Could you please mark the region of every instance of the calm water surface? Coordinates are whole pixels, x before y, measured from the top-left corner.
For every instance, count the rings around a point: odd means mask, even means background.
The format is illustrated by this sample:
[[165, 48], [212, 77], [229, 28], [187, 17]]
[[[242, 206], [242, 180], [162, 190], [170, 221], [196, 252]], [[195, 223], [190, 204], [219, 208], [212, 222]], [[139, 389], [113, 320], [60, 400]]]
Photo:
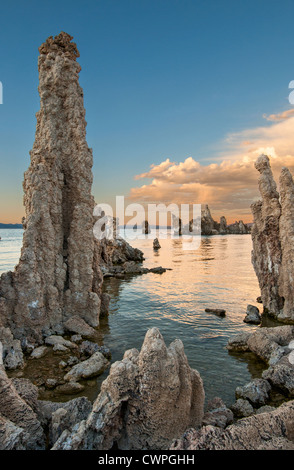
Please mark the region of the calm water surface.
[[[177, 337], [182, 340], [190, 366], [198, 370], [203, 380], [206, 394], [206, 401], [218, 395], [229, 405], [235, 400], [235, 388], [261, 375], [262, 365], [250, 354], [229, 354], [225, 346], [229, 338], [242, 331], [253, 331], [257, 327], [243, 323], [247, 304], [257, 305], [256, 297], [260, 295], [257, 280], [251, 264], [251, 235], [239, 235], [202, 237], [200, 247], [195, 251], [184, 250], [180, 239], [159, 240], [162, 248], [155, 253], [152, 246], [153, 233], [150, 240], [134, 240], [132, 246], [140, 248], [145, 256], [144, 266], [148, 267], [161, 266], [172, 269], [160, 275], [151, 273], [138, 276], [130, 276], [124, 279], [109, 278], [105, 280], [104, 290], [111, 295], [110, 314], [101, 324], [101, 343], [110, 348], [112, 355], [112, 361], [121, 360], [125, 350], [134, 347], [140, 349], [147, 329], [155, 326], [159, 328], [167, 345]], [[0, 273], [12, 269], [18, 260], [22, 241], [22, 230], [0, 230]], [[204, 311], [206, 307], [226, 309], [226, 317], [220, 318]], [[97, 381], [97, 387], [108, 373], [106, 371]], [[97, 389], [92, 391], [93, 395], [97, 394]]]

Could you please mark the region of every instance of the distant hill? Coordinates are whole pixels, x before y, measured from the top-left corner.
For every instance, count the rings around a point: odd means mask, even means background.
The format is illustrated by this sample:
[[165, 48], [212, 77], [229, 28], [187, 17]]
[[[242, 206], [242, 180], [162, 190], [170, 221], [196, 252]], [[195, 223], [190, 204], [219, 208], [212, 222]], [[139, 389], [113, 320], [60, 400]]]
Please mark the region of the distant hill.
[[0, 229], [21, 229], [23, 228], [22, 224], [6, 224], [0, 223]]

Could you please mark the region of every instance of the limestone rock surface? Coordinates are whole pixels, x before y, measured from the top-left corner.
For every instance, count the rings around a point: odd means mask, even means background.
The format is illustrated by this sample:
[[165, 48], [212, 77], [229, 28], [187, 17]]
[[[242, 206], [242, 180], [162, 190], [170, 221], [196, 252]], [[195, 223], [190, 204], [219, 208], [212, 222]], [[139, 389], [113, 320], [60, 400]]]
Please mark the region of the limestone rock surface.
[[41, 450], [45, 449], [45, 435], [36, 414], [26, 401], [18, 393], [12, 382], [7, 376], [3, 366], [0, 364], [0, 450]]
[[69, 382], [71, 381], [75, 382], [80, 380], [85, 379], [99, 375], [106, 369], [110, 362], [105, 358], [101, 352], [97, 351], [88, 359], [77, 364], [73, 366], [71, 370], [65, 375], [64, 380]]
[[79, 427], [74, 433], [63, 433], [54, 446], [53, 450], [94, 449], [111, 449], [114, 445], [120, 449], [167, 449], [174, 437], [181, 435], [186, 429], [192, 426], [196, 427], [201, 425], [204, 411], [204, 393], [203, 384], [198, 372], [190, 368], [184, 352], [183, 344], [180, 340], [176, 340], [167, 347], [162, 336], [157, 328], [153, 328], [147, 332], [140, 352], [134, 349], [125, 352], [123, 360], [112, 365], [108, 376], [101, 386], [101, 391], [93, 406], [93, 410], [87, 419], [81, 422]]
[[2, 323], [10, 328], [15, 338], [20, 339], [25, 337], [34, 343], [42, 343], [43, 337], [52, 333], [63, 334], [63, 325], [71, 316], [76, 315], [93, 327], [98, 326], [102, 277], [98, 262], [99, 258], [99, 247], [93, 236], [94, 218], [93, 214], [94, 202], [91, 192], [93, 155], [86, 141], [86, 130], [85, 111], [83, 103], [83, 91], [79, 84], [79, 74], [81, 67], [77, 60], [79, 53], [70, 35], [62, 32], [57, 36], [48, 38], [39, 49], [40, 54], [38, 59], [40, 108], [37, 114], [35, 142], [30, 153], [31, 161], [23, 182], [25, 214], [23, 242], [19, 263], [13, 272], [1, 276], [0, 287], [0, 315]]
[[266, 412], [251, 416], [240, 420], [224, 429], [212, 426], [204, 426], [199, 430], [191, 429], [184, 434], [181, 438], [173, 442], [170, 450], [294, 450], [294, 400], [282, 405], [274, 411]]
[[294, 286], [293, 282], [294, 270], [293, 260], [294, 254], [294, 186], [292, 175], [286, 167], [282, 169], [279, 181], [279, 193], [271, 170], [269, 158], [265, 155], [261, 155], [254, 164], [260, 174], [259, 188], [262, 199], [251, 206], [254, 219], [252, 230], [252, 240], [253, 244], [252, 261], [259, 283], [261, 294], [261, 300], [264, 308], [264, 312], [286, 323], [294, 322]]

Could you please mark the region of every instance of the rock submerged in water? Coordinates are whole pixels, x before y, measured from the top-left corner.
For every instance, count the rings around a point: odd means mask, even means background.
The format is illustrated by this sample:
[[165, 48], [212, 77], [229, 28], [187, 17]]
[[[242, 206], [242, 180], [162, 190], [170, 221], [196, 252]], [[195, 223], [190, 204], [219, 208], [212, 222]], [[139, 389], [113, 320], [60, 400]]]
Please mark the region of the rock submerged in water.
[[47, 346], [42, 346], [35, 348], [32, 352], [30, 356], [31, 359], [39, 359], [45, 356], [47, 353], [49, 349]]
[[142, 232], [143, 234], [147, 234], [151, 233], [151, 231], [149, 223], [147, 220], [146, 220], [142, 222]]
[[73, 366], [71, 370], [64, 376], [64, 380], [68, 382], [77, 382], [83, 379], [86, 379], [100, 375], [109, 366], [109, 362], [100, 351], [96, 351], [90, 358], [83, 361]]
[[268, 368], [264, 370], [260, 379], [255, 379], [251, 382], [243, 387], [239, 387], [236, 391], [237, 398], [246, 399], [256, 408], [262, 405], [267, 405], [269, 394], [271, 388], [279, 392], [287, 399], [294, 397], [294, 358], [292, 346], [294, 346], [294, 326], [290, 325], [275, 327], [264, 327], [256, 329], [253, 333], [242, 333], [230, 339], [227, 345], [227, 350], [242, 352], [251, 352], [255, 354], [267, 364]]
[[158, 238], [155, 238], [153, 242], [153, 249], [156, 250], [160, 249], [161, 247], [161, 246], [159, 242]]
[[226, 310], [222, 309], [206, 308], [205, 307], [205, 312], [214, 314], [220, 317], [225, 317], [226, 315]]
[[246, 315], [243, 321], [246, 323], [259, 324], [261, 323], [261, 318], [260, 313], [258, 308], [252, 305], [248, 305], [246, 311]]
[[[73, 349], [77, 349], [77, 345], [74, 343], [68, 340], [67, 340], [61, 336], [57, 335], [52, 335], [45, 338], [45, 344], [53, 347], [60, 346], [64, 348]], [[60, 349], [63, 350], [65, 349]]]

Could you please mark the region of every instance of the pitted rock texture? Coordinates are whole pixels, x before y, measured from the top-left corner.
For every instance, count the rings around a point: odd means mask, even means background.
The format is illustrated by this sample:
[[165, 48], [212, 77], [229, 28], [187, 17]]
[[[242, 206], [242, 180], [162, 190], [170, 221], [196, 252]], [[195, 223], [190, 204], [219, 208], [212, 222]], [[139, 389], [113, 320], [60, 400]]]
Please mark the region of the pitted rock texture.
[[253, 333], [247, 332], [241, 333], [230, 338], [226, 346], [228, 350], [235, 351], [244, 351], [242, 352], [250, 351], [257, 355], [261, 359], [270, 365], [276, 363], [284, 356], [290, 353], [287, 347], [294, 337], [294, 326], [290, 325], [284, 325], [282, 326], [257, 328]]
[[262, 413], [242, 419], [224, 429], [212, 426], [204, 426], [199, 430], [191, 429], [184, 434], [181, 439], [174, 441], [170, 449], [173, 450], [294, 450], [294, 400], [282, 405], [274, 411]]
[[256, 169], [260, 172], [259, 187], [262, 199], [251, 206], [254, 219], [252, 230], [253, 249], [252, 254], [252, 261], [259, 283], [264, 312], [281, 321], [294, 323], [294, 286], [293, 282], [294, 272], [293, 258], [294, 252], [294, 184], [292, 176], [287, 168], [282, 169], [279, 181], [279, 193], [272, 173], [268, 156], [262, 154], [257, 160], [255, 164]]
[[63, 32], [54, 38], [50, 37], [39, 49], [40, 54], [38, 59], [40, 106], [37, 118], [35, 141], [30, 153], [31, 161], [29, 169], [26, 171], [23, 184], [25, 213], [23, 244], [19, 263], [14, 272], [2, 275], [0, 283], [0, 314], [2, 325], [10, 327], [15, 338], [20, 339], [25, 337], [34, 343], [42, 343], [42, 337], [52, 333], [63, 334], [63, 325], [71, 316], [76, 315], [93, 327], [98, 327], [102, 276], [99, 266], [99, 247], [93, 236], [94, 218], [93, 214], [94, 202], [91, 194], [93, 157], [86, 141], [86, 129], [85, 112], [83, 104], [83, 91], [79, 84], [79, 74], [81, 67], [76, 60], [79, 55], [76, 45], [71, 41], [72, 37]]
[[26, 400], [19, 395], [12, 381], [8, 378], [2, 365], [0, 365], [0, 450], [41, 450], [45, 449], [45, 435], [36, 414], [26, 401]]
[[180, 340], [176, 340], [167, 347], [157, 327], [147, 331], [140, 353], [135, 348], [125, 352], [123, 360], [112, 365], [108, 376], [101, 386], [101, 391], [93, 406], [92, 411], [87, 420], [82, 421], [78, 429], [72, 433], [64, 432], [54, 446], [54, 450], [98, 449], [105, 450], [113, 448], [124, 449], [167, 449], [174, 438], [180, 437], [185, 430], [192, 426], [197, 427], [201, 425], [204, 411], [204, 392], [202, 380], [198, 372], [190, 368], [184, 352], [183, 344]]

